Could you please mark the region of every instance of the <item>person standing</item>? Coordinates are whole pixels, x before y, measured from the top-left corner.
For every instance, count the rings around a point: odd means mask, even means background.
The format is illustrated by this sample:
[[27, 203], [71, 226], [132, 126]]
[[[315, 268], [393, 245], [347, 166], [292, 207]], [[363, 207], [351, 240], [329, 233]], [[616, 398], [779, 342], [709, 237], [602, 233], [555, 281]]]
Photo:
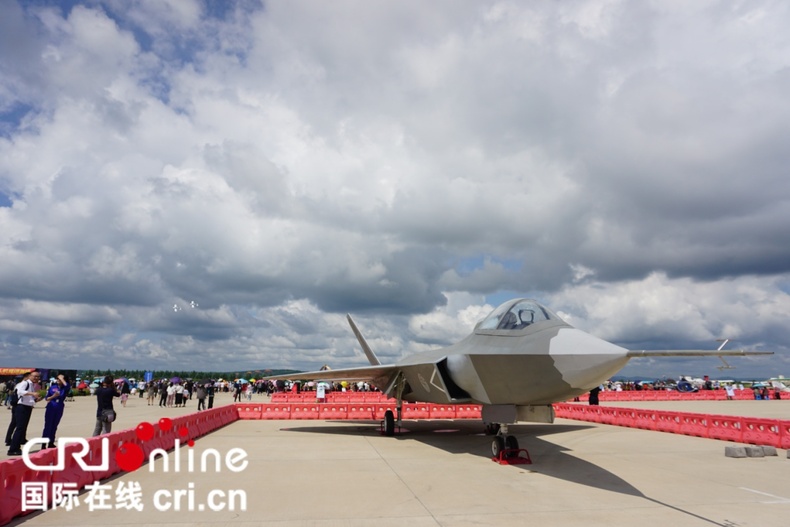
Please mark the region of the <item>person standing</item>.
[[131, 393], [130, 387], [127, 381], [124, 380], [121, 385], [121, 403], [123, 407], [126, 407], [126, 404]]
[[115, 388], [113, 377], [107, 374], [104, 378], [100, 387], [96, 389], [95, 394], [97, 401], [97, 418], [95, 427], [93, 432], [93, 436], [97, 436], [103, 433], [106, 434], [111, 432], [112, 424], [115, 420], [116, 416], [113, 405], [113, 398], [121, 396]]
[[21, 450], [21, 446], [26, 440], [26, 435], [27, 429], [34, 405], [40, 398], [38, 394], [36, 385], [40, 379], [40, 374], [38, 371], [28, 372], [21, 382], [16, 385], [15, 390], [19, 399], [18, 403], [14, 409], [14, 418], [12, 422], [14, 426], [13, 433], [7, 454], [9, 456], [17, 456], [22, 454]]
[[213, 408], [213, 404], [215, 392], [215, 387], [213, 382], [206, 385], [206, 392], [208, 400], [208, 404], [206, 408], [211, 409]]
[[55, 448], [54, 443], [57, 429], [63, 415], [65, 404], [65, 400], [71, 389], [70, 380], [67, 375], [59, 374], [55, 383], [50, 387], [46, 395], [46, 403], [44, 422], [44, 427], [41, 436], [50, 439], [46, 448]]
[[198, 403], [197, 407], [198, 411], [205, 410], [206, 406], [205, 405], [206, 401], [205, 401], [207, 394], [206, 388], [204, 384], [200, 384], [196, 384], [195, 392]]
[[11, 419], [7, 431], [5, 439], [5, 445], [10, 446], [16, 426], [15, 408], [18, 403], [18, 398], [15, 389], [16, 384], [13, 380], [9, 380], [7, 384], [8, 388], [8, 391], [5, 402], [9, 410], [11, 410]]
[[168, 389], [168, 385], [164, 380], [159, 383], [158, 387], [160, 399], [159, 404], [160, 407], [164, 407], [167, 405]]
[[589, 396], [589, 400], [588, 398], [589, 405], [599, 405], [599, 394], [601, 390], [600, 386], [598, 386], [589, 391]]
[[191, 395], [191, 392], [190, 383], [186, 383], [184, 387], [182, 395], [182, 406], [184, 407], [186, 406], [186, 402], [190, 399]]
[[157, 385], [153, 382], [149, 382], [146, 386], [148, 406], [153, 406], [157, 393]]
[[174, 388], [175, 394], [175, 407], [181, 407], [184, 402], [183, 398], [184, 388], [182, 384], [180, 382], [176, 383]]

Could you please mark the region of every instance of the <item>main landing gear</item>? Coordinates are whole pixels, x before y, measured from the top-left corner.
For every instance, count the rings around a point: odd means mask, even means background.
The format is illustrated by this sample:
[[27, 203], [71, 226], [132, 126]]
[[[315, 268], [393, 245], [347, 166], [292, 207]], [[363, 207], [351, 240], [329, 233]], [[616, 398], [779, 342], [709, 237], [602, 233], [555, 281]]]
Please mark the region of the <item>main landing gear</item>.
[[397, 419], [395, 414], [391, 410], [387, 410], [384, 415], [384, 419], [382, 423], [382, 431], [385, 436], [394, 436], [396, 428], [400, 428], [402, 424], [402, 406], [403, 402], [402, 397], [405, 386], [405, 379], [402, 373], [399, 373], [394, 382]]
[[383, 432], [385, 436], [394, 436], [395, 432], [395, 419], [394, 414], [391, 410], [387, 410], [384, 415], [383, 428]]

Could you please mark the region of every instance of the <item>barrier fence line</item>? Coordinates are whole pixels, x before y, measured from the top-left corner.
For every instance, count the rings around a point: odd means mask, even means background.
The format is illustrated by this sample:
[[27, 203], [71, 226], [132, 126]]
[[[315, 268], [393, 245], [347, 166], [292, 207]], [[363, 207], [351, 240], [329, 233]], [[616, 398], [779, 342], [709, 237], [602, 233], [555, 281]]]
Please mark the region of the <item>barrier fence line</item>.
[[[153, 425], [153, 438], [140, 440], [134, 428], [86, 439], [89, 447], [88, 465], [98, 465], [104, 454], [109, 462], [106, 470], [92, 472], [82, 470], [73, 456], [83, 445], [69, 445], [64, 448], [65, 468], [61, 471], [34, 470], [27, 467], [21, 458], [0, 461], [0, 525], [4, 525], [14, 518], [33, 511], [22, 511], [22, 482], [42, 482], [51, 490], [53, 483], [73, 483], [79, 488], [121, 472], [115, 454], [122, 445], [129, 443], [140, 445], [146, 460], [153, 449], [171, 450], [177, 438], [183, 442], [200, 437], [237, 420], [278, 419], [382, 420], [386, 411], [395, 411], [395, 402], [379, 393], [361, 392], [348, 397], [335, 396], [324, 402], [309, 401], [302, 393], [298, 401], [284, 402], [283, 398], [291, 399], [291, 393], [275, 397], [281, 402], [263, 403], [238, 403], [173, 418], [166, 427], [161, 420]], [[790, 421], [755, 418], [622, 408], [577, 404], [558, 403], [553, 405], [556, 417], [760, 445], [790, 449]], [[464, 404], [403, 403], [403, 419], [481, 419], [482, 405]], [[31, 454], [31, 461], [38, 466], [55, 466], [59, 449], [47, 449]], [[109, 452], [101, 452], [102, 439], [107, 439]], [[52, 493], [46, 492], [50, 503]]]
[[[681, 392], [665, 390], [643, 390], [613, 391], [603, 391], [599, 393], [599, 402], [645, 401], [698, 401], [709, 400], [722, 401], [727, 399], [726, 391], [722, 388], [712, 390], [702, 390], [695, 392]], [[323, 401], [317, 401], [317, 392], [309, 391], [300, 393], [286, 392], [276, 392], [271, 395], [271, 403], [301, 403], [305, 402], [328, 403], [374, 403], [388, 401], [387, 396], [379, 392], [327, 392]], [[754, 400], [753, 390], [735, 390], [734, 395], [734, 400]], [[589, 394], [585, 393], [579, 396], [580, 401], [587, 402]]]
[[[82, 444], [69, 444], [64, 447], [64, 469], [60, 471], [52, 470], [34, 470], [27, 467], [22, 458], [15, 458], [0, 461], [0, 525], [5, 525], [16, 517], [28, 514], [35, 510], [23, 511], [22, 483], [32, 482], [43, 483], [46, 488], [47, 508], [51, 505], [53, 484], [66, 483], [75, 484], [78, 490], [90, 484], [108, 478], [122, 470], [118, 465], [115, 454], [124, 444], [136, 444], [140, 446], [147, 461], [150, 452], [157, 448], [167, 450], [174, 449], [176, 438], [183, 442], [200, 437], [239, 419], [241, 413], [235, 405], [228, 405], [173, 418], [163, 427], [163, 421], [153, 423], [154, 433], [151, 439], [144, 441], [139, 439], [135, 428], [85, 439], [89, 447], [85, 462], [88, 466], [99, 466], [104, 455], [108, 461], [108, 469], [99, 471], [85, 471], [77, 463], [74, 454], [82, 450]], [[56, 465], [59, 453], [58, 449], [45, 449], [30, 455], [31, 462], [40, 467], [52, 467]], [[102, 452], [102, 439], [107, 439], [109, 452]]]
[[556, 417], [635, 428], [639, 428], [706, 438], [730, 441], [786, 449], [790, 449], [790, 421], [758, 418], [650, 410], [608, 407], [592, 405], [558, 403], [554, 405]]

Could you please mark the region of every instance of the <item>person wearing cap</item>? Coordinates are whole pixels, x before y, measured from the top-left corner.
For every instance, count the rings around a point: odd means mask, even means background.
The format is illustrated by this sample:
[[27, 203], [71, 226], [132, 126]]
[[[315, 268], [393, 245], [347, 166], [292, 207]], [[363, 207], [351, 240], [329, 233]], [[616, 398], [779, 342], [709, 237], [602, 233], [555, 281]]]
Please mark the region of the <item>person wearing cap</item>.
[[49, 442], [46, 448], [54, 448], [54, 443], [57, 429], [62, 417], [65, 405], [65, 400], [71, 390], [70, 379], [65, 375], [61, 374], [57, 376], [56, 380], [50, 387], [45, 398], [47, 403], [45, 408], [44, 427], [41, 437], [48, 438]]

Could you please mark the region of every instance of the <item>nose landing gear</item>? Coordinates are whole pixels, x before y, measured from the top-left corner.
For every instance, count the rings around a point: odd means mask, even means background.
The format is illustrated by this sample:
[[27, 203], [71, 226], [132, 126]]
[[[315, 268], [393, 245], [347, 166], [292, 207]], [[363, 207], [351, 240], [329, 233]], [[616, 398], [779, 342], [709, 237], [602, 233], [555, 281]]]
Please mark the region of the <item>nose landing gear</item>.
[[492, 461], [496, 461], [500, 464], [531, 464], [532, 462], [527, 450], [519, 448], [518, 439], [512, 435], [508, 435], [507, 424], [489, 424], [486, 431], [497, 429], [497, 434], [493, 439], [491, 446], [492, 456]]

